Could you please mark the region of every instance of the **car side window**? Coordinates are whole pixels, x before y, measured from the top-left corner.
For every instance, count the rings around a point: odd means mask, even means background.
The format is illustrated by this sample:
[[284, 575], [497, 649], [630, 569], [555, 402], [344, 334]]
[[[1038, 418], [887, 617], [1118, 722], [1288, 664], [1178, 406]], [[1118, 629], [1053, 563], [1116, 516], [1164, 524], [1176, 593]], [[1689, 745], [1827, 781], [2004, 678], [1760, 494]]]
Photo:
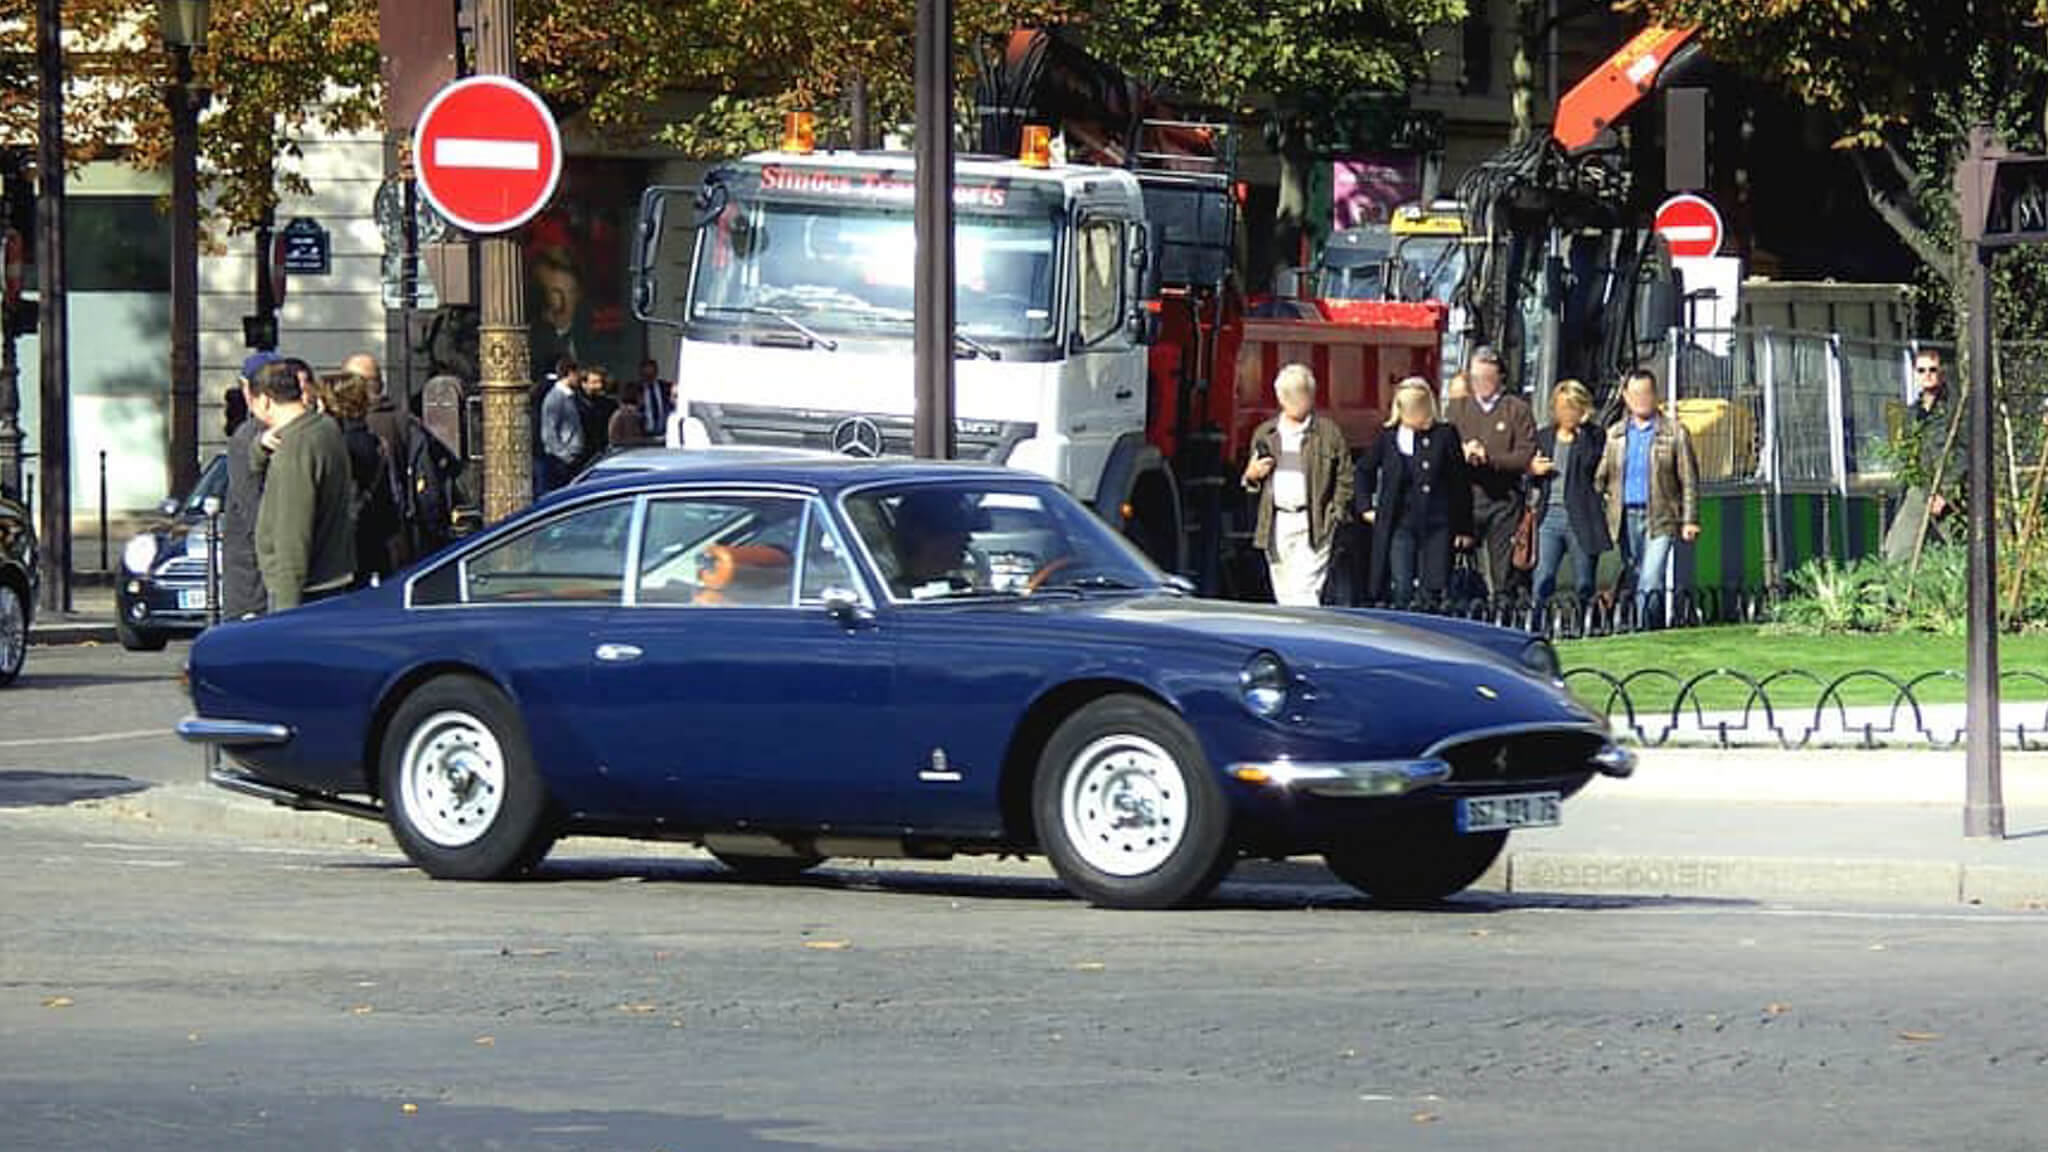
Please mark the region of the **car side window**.
[[633, 501], [619, 500], [549, 519], [515, 536], [471, 556], [463, 562], [465, 603], [575, 602], [617, 603], [623, 594], [626, 545], [632, 523]]
[[821, 504], [813, 501], [807, 525], [802, 560], [800, 598], [803, 603], [818, 603], [827, 589], [857, 590], [857, 585], [846, 556], [845, 547], [831, 528], [826, 511]]
[[805, 502], [800, 496], [720, 495], [666, 497], [650, 501], [644, 526], [635, 600], [640, 605], [714, 607], [788, 607], [794, 605], [796, 558]]
[[1123, 272], [1121, 256], [1124, 249], [1123, 221], [1098, 218], [1086, 220], [1078, 230], [1078, 313], [1082, 343], [1093, 344], [1106, 338], [1122, 323], [1122, 298]]

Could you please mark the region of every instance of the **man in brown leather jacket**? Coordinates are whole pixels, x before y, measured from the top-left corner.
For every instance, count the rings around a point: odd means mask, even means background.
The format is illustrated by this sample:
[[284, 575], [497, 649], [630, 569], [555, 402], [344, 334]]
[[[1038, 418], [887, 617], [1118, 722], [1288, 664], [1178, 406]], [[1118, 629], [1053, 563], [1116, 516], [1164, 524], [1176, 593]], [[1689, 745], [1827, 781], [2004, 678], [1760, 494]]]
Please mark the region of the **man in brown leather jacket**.
[[1466, 369], [1470, 397], [1454, 399], [1447, 405], [1446, 418], [1458, 429], [1473, 489], [1473, 528], [1490, 594], [1498, 599], [1511, 593], [1513, 540], [1523, 504], [1524, 477], [1535, 452], [1537, 430], [1530, 407], [1522, 398], [1505, 393], [1501, 358], [1493, 349], [1483, 346], [1474, 350]]

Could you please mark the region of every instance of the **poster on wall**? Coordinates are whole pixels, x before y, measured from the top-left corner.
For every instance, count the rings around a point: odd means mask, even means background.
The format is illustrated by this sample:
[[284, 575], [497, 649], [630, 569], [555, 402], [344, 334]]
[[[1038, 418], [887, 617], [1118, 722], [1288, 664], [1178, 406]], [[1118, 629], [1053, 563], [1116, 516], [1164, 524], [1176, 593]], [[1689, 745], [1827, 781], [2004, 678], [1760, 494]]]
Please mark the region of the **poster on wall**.
[[639, 161], [571, 156], [565, 163], [560, 187], [550, 207], [531, 222], [526, 231], [525, 260], [529, 291], [527, 314], [533, 374], [537, 380], [549, 379], [563, 363], [602, 367], [616, 379], [632, 375], [644, 348], [643, 334], [627, 305], [628, 254], [637, 189], [643, 184], [644, 166]]
[[1422, 158], [1416, 153], [1403, 154], [1369, 154], [1339, 158], [1333, 161], [1332, 196], [1332, 224], [1336, 231], [1388, 223], [1401, 205], [1420, 199]]

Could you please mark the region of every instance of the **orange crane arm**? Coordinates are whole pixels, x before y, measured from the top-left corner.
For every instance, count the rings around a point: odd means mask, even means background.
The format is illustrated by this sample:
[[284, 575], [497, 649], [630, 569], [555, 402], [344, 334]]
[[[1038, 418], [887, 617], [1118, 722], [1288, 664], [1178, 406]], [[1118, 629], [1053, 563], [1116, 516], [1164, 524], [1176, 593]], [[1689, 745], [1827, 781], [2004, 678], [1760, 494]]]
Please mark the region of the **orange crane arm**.
[[1552, 131], [1553, 138], [1568, 150], [1577, 151], [1593, 144], [1599, 135], [1654, 89], [1657, 76], [1685, 44], [1697, 34], [1697, 27], [1669, 27], [1653, 25], [1645, 28], [1574, 87], [1560, 100]]

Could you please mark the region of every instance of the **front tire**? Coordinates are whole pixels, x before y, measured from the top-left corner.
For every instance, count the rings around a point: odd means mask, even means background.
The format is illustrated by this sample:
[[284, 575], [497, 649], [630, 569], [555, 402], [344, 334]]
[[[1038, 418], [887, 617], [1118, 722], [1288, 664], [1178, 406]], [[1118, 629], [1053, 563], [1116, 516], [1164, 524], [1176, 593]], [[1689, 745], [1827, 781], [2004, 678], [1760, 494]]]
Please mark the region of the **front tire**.
[[123, 650], [137, 652], [154, 652], [163, 650], [167, 646], [168, 636], [162, 632], [138, 628], [131, 625], [124, 619], [117, 619], [116, 624], [117, 638]]
[[25, 661], [28, 638], [28, 623], [27, 606], [21, 593], [11, 584], [0, 582], [0, 688], [10, 684], [18, 677]]
[[555, 829], [551, 808], [515, 706], [494, 687], [470, 677], [448, 676], [427, 682], [404, 699], [385, 732], [380, 759], [381, 794], [394, 838], [412, 862], [436, 879], [497, 880], [524, 874], [540, 861], [552, 845]]
[[1191, 730], [1172, 711], [1148, 699], [1121, 695], [1095, 700], [1066, 719], [1055, 732], [1042, 755], [1034, 786], [1034, 813], [1039, 840], [1064, 885], [1076, 895], [1102, 907], [1137, 909], [1176, 908], [1209, 894], [1235, 860], [1229, 840], [1229, 805]]
[[1470, 834], [1458, 833], [1450, 806], [1432, 806], [1387, 817], [1360, 830], [1358, 842], [1326, 850], [1325, 863], [1338, 878], [1373, 897], [1377, 902], [1397, 906], [1431, 905], [1470, 886], [1486, 873], [1503, 851], [1509, 834], [1505, 831]]

